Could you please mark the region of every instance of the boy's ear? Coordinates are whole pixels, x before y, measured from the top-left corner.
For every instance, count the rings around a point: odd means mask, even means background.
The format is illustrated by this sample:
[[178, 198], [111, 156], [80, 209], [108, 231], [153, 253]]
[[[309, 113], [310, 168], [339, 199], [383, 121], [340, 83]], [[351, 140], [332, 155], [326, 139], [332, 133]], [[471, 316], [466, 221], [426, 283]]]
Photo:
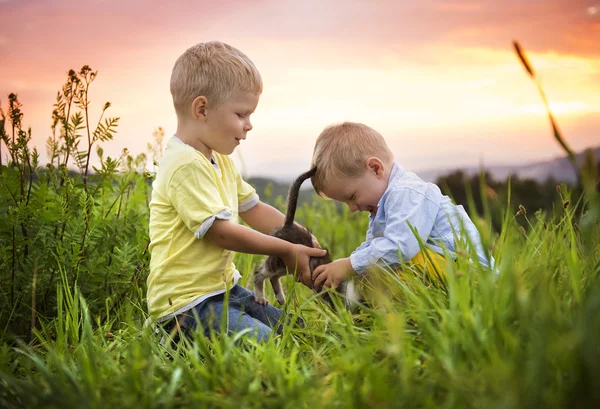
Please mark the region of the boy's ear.
[[375, 157], [369, 157], [366, 161], [367, 168], [371, 171], [377, 176], [380, 177], [384, 175], [385, 173], [385, 167], [383, 163], [379, 158]]
[[205, 120], [207, 112], [207, 106], [208, 102], [206, 96], [198, 96], [193, 100], [192, 105], [192, 115], [193, 119], [198, 120]]

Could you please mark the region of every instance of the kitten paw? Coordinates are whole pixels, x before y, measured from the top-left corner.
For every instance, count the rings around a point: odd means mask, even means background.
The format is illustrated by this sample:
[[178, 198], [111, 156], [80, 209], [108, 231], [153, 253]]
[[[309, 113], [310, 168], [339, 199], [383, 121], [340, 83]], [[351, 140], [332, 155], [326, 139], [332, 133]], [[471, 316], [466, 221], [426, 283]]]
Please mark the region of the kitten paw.
[[286, 302], [286, 298], [284, 294], [280, 294], [275, 297], [280, 305], [284, 305]]
[[266, 298], [258, 296], [255, 295], [255, 302], [259, 303], [257, 304], [265, 305], [265, 306], [269, 304], [269, 302]]

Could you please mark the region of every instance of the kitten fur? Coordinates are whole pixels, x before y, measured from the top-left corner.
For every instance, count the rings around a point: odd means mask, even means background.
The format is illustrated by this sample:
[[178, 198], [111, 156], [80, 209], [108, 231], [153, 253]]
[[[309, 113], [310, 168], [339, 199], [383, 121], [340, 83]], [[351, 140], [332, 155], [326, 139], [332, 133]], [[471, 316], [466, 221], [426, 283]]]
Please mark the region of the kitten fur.
[[[284, 226], [275, 230], [272, 234], [273, 236], [295, 244], [301, 244], [309, 247], [313, 247], [312, 236], [309, 230], [294, 224], [294, 220], [296, 211], [300, 187], [305, 180], [315, 175], [316, 167], [309, 171], [302, 174], [293, 182], [289, 189], [286, 216]], [[254, 277], [255, 295], [255, 301], [266, 306], [268, 302], [264, 295], [264, 285], [267, 278], [271, 283], [279, 304], [283, 305], [286, 301], [285, 295], [280, 281], [281, 277], [287, 274], [286, 267], [281, 258], [274, 256], [269, 256], [255, 273]], [[328, 252], [324, 257], [309, 257], [309, 266], [311, 274], [318, 265], [326, 264], [332, 262], [331, 257]], [[343, 283], [336, 289], [340, 294], [345, 295], [347, 287], [350, 286], [348, 293], [354, 294], [354, 289], [352, 283]], [[327, 293], [323, 293], [322, 297], [329, 305], [333, 307], [333, 302]], [[350, 300], [346, 300], [348, 307]], [[316, 291], [320, 293], [320, 288]]]

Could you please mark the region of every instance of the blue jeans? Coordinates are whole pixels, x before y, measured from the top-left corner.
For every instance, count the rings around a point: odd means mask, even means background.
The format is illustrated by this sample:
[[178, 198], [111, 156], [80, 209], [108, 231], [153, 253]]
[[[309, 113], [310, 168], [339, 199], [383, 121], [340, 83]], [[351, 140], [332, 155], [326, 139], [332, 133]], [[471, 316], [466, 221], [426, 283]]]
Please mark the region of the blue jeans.
[[[236, 285], [230, 289], [227, 307], [225, 303], [225, 294], [216, 295], [205, 300], [193, 308], [165, 322], [162, 327], [169, 333], [178, 325], [180, 333], [175, 335], [175, 342], [180, 334], [190, 339], [193, 332], [202, 330], [205, 336], [209, 337], [211, 332], [220, 333], [225, 331], [229, 334], [233, 334], [248, 328], [251, 329], [249, 336], [253, 337], [258, 341], [265, 341], [275, 328], [277, 333], [281, 333], [283, 311], [271, 305], [265, 306], [255, 302], [254, 293], [239, 285]], [[222, 328], [223, 323], [223, 315], [227, 308], [226, 328]], [[303, 320], [298, 316], [297, 325], [304, 327]]]

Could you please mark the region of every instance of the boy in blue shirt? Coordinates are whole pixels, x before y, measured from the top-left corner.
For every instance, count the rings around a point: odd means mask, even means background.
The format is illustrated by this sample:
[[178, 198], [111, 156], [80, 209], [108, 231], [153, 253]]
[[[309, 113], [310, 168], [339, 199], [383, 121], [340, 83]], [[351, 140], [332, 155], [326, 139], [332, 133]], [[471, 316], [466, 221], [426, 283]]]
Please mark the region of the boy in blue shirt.
[[[335, 287], [355, 274], [364, 274], [374, 265], [397, 267], [405, 260], [424, 266], [431, 260], [438, 269], [444, 265], [442, 256], [445, 249], [451, 254], [456, 252], [455, 238], [466, 239], [467, 245], [474, 246], [479, 263], [488, 267], [493, 263], [484, 252], [479, 233], [462, 206], [454, 205], [449, 197], [445, 196], [435, 184], [425, 182], [413, 173], [407, 172], [396, 162], [384, 139], [378, 132], [364, 124], [347, 122], [329, 126], [321, 133], [316, 142], [312, 162], [317, 171], [312, 180], [316, 193], [347, 204], [351, 211], [368, 211], [370, 220], [366, 239], [349, 257], [336, 260], [329, 264], [317, 267], [313, 272], [314, 286]], [[423, 254], [416, 236], [413, 228], [426, 247], [427, 256]]]

